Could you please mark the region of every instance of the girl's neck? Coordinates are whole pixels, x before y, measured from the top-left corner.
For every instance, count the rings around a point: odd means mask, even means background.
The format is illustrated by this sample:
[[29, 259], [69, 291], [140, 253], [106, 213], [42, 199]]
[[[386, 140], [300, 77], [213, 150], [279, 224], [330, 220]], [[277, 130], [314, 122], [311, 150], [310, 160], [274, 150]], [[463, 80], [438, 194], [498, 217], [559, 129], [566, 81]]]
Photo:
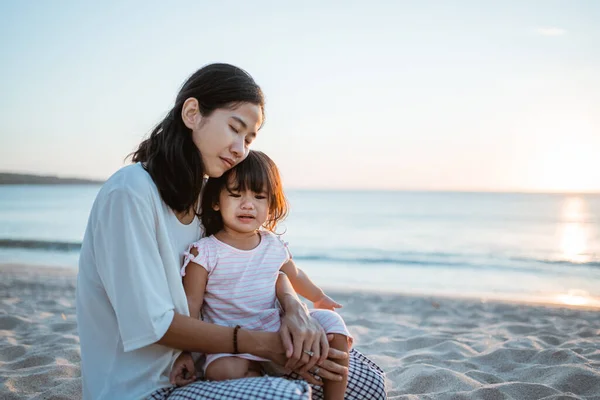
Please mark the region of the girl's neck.
[[240, 250], [251, 250], [255, 248], [259, 245], [261, 240], [259, 231], [247, 232], [239, 232], [231, 229], [227, 227], [225, 227], [214, 235], [219, 240], [227, 244]]

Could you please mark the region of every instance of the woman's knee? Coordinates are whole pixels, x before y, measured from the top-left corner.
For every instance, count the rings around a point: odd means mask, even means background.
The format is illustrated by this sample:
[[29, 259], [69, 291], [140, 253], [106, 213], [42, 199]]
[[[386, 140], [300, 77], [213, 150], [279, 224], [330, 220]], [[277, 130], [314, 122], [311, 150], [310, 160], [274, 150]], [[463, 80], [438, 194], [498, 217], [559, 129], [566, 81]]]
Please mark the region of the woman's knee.
[[382, 400], [387, 399], [386, 388], [386, 380], [384, 372], [373, 362], [357, 351], [351, 351], [350, 356], [350, 363], [346, 398], [351, 399], [365, 399]]

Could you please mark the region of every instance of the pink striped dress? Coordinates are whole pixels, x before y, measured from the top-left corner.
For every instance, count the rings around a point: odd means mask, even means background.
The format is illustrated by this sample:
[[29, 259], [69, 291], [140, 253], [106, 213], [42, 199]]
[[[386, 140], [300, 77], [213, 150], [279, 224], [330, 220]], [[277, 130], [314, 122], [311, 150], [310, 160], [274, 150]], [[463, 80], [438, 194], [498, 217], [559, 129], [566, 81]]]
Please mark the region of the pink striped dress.
[[[251, 250], [241, 250], [224, 243], [213, 236], [204, 238], [190, 245], [184, 256], [184, 260], [180, 275], [185, 276], [185, 269], [191, 261], [207, 269], [208, 277], [202, 309], [202, 320], [224, 326], [234, 326], [239, 325], [245, 329], [275, 332], [280, 329], [280, 311], [276, 297], [276, 284], [280, 268], [292, 258], [287, 246], [278, 236], [270, 232], [260, 230], [261, 240], [258, 246]], [[327, 310], [310, 310], [311, 314], [323, 327], [327, 333], [335, 333], [347, 336], [351, 345], [352, 338], [342, 318], [337, 313]], [[233, 354], [207, 354], [203, 369], [205, 370], [210, 363], [219, 358], [233, 355]], [[268, 361], [249, 354], [237, 354], [235, 356], [257, 361]], [[190, 253], [192, 247], [198, 250], [197, 257]]]

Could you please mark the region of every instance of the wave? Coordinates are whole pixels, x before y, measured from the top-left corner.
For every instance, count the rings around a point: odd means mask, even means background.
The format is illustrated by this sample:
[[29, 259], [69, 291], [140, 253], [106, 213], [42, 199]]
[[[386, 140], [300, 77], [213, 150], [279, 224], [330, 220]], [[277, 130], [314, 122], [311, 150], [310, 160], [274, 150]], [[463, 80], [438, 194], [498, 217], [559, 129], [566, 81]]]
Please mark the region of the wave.
[[512, 260], [521, 261], [534, 261], [540, 263], [552, 265], [564, 265], [573, 266], [594, 267], [600, 267], [600, 260], [589, 261], [583, 262], [577, 262], [565, 260], [540, 259], [515, 258]]
[[[329, 254], [312, 252], [308, 250], [304, 252], [294, 252], [294, 260], [332, 263], [405, 266], [442, 267], [482, 269], [509, 269], [523, 271], [529, 269], [535, 270], [532, 264], [571, 267], [585, 267], [600, 268], [600, 260], [595, 259], [591, 261], [581, 263], [564, 260], [559, 260], [517, 257], [500, 259], [488, 257], [484, 255], [453, 253], [429, 252], [399, 252], [366, 250], [358, 256], [356, 249], [349, 251], [342, 249], [332, 250]], [[0, 248], [66, 252], [78, 252], [81, 248], [81, 242], [31, 240], [33, 239], [0, 239]]]
[[46, 241], [41, 240], [19, 239], [0, 239], [0, 248], [21, 249], [25, 249], [48, 250], [65, 252], [78, 251], [81, 249], [81, 243], [79, 242]]
[[298, 260], [326, 262], [343, 263], [370, 264], [390, 264], [413, 265], [428, 265], [451, 266], [465, 266], [465, 261], [457, 261], [445, 260], [441, 261], [429, 259], [422, 259], [398, 257], [343, 257], [320, 254], [300, 254], [298, 255], [294, 253], [293, 257]]

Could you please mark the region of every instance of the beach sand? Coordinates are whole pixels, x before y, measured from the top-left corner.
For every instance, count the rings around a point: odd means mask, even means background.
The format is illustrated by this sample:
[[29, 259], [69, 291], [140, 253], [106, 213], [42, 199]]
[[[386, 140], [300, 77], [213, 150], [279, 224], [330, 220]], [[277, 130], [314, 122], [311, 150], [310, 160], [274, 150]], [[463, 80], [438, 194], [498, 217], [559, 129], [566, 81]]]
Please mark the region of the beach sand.
[[[395, 399], [600, 399], [600, 311], [551, 306], [511, 304], [460, 299], [355, 293], [331, 293], [332, 297], [345, 305], [341, 312], [356, 340], [356, 347], [377, 362], [387, 373], [389, 397]], [[0, 399], [81, 399], [79, 339], [77, 333], [74, 304], [75, 274], [74, 270], [13, 265], [2, 265], [0, 269], [0, 369]]]

